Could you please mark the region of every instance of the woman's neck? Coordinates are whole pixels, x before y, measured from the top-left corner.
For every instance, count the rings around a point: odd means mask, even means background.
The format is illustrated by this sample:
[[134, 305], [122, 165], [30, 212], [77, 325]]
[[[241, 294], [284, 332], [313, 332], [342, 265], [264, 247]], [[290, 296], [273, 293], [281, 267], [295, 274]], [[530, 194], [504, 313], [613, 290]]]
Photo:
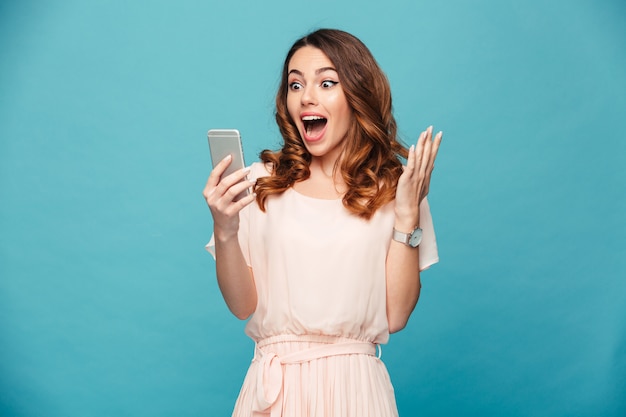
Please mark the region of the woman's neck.
[[311, 197], [323, 199], [334, 199], [341, 198], [348, 189], [343, 178], [338, 163], [336, 169], [334, 161], [332, 164], [322, 159], [314, 158], [310, 164], [310, 177], [304, 181], [294, 184], [294, 189], [300, 193]]

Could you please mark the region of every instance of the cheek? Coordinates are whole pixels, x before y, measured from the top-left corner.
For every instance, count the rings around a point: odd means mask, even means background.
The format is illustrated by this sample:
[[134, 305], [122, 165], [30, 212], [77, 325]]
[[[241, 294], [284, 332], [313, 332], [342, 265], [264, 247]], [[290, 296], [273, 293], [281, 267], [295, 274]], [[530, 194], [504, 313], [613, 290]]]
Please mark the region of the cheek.
[[335, 112], [342, 117], [349, 117], [352, 112], [347, 102], [345, 95], [341, 92], [334, 95], [331, 99], [332, 106]]
[[347, 101], [344, 105], [343, 104], [339, 110], [338, 108], [338, 114], [340, 115], [341, 123], [341, 130], [347, 132], [349, 129], [352, 123], [354, 116], [352, 109], [348, 106]]
[[294, 121], [294, 122], [297, 121], [299, 113], [298, 111], [299, 109], [297, 97], [293, 97], [295, 96], [291, 94], [287, 94], [287, 109], [289, 114]]
[[347, 125], [349, 125], [353, 116], [353, 113], [351, 109], [347, 104], [348, 103], [342, 103], [342, 105], [337, 107], [337, 113], [340, 117], [343, 122], [342, 124]]

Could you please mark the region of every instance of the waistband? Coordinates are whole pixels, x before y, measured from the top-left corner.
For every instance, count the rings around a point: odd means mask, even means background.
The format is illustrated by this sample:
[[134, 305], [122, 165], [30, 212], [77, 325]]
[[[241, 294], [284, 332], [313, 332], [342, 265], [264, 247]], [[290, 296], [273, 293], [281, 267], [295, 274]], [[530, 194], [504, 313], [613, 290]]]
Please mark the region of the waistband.
[[[382, 351], [379, 345], [369, 342], [340, 337], [316, 335], [280, 335], [257, 341], [255, 348], [255, 353], [253, 361], [258, 363], [256, 386], [256, 398], [253, 417], [267, 415], [274, 417], [280, 417], [282, 409], [283, 379], [283, 370], [282, 365], [287, 365], [303, 363], [327, 357], [343, 355], [363, 355], [376, 356], [380, 359]], [[301, 349], [295, 349], [291, 352], [280, 356], [272, 351], [272, 345], [283, 342], [302, 342], [315, 344], [314, 346]]]
[[[298, 360], [293, 363], [300, 363], [324, 357], [346, 354], [367, 354], [376, 355], [377, 349], [380, 357], [381, 345], [374, 343], [341, 336], [313, 335], [309, 334], [305, 335], [284, 334], [269, 337], [256, 341], [255, 346], [255, 358], [259, 353], [266, 352], [270, 352], [276, 349], [271, 345], [286, 343], [290, 343], [296, 347], [292, 349], [295, 356], [304, 355], [302, 360]], [[283, 353], [280, 358], [292, 357], [291, 353], [287, 355]], [[348, 346], [354, 347], [355, 351], [350, 353]], [[298, 343], [303, 343], [303, 348], [297, 347]], [[313, 347], [304, 347], [304, 345], [313, 345]], [[320, 356], [316, 357], [316, 351]], [[305, 356], [310, 357], [310, 359], [306, 359]], [[333, 354], [334, 351], [338, 352]]]

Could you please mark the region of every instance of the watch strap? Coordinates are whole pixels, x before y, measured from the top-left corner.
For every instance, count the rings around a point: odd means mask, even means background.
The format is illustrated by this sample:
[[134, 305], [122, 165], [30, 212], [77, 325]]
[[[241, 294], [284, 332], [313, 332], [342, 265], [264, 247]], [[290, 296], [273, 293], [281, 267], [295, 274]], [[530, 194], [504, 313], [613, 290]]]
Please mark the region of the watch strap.
[[410, 236], [410, 233], [405, 233], [401, 232], [394, 228], [393, 231], [393, 237], [392, 235], [393, 240], [404, 244], [408, 245], [409, 240]]
[[405, 233], [401, 232], [394, 228], [393, 229], [393, 234], [392, 239], [399, 242], [404, 244], [412, 248], [418, 247], [421, 242], [422, 236], [422, 230], [417, 226], [414, 230], [409, 233]]

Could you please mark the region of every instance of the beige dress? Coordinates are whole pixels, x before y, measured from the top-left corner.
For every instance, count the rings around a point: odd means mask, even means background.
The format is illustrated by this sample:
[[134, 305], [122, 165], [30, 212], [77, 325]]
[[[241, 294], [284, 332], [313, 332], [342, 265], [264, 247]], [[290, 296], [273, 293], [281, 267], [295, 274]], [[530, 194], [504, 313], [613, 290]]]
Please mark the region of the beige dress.
[[[246, 326], [246, 332], [256, 343], [256, 351], [236, 403], [233, 416], [310, 417], [381, 417], [398, 415], [392, 386], [385, 366], [379, 357], [380, 345], [387, 342], [389, 335], [386, 309], [385, 260], [390, 243], [394, 221], [394, 202], [382, 207], [368, 222], [350, 214], [339, 200], [326, 200], [307, 197], [290, 188], [280, 196], [269, 198], [263, 213], [255, 202], [246, 207], [240, 214], [239, 240], [247, 264], [252, 268], [258, 296], [258, 306]], [[420, 214], [423, 240], [420, 246], [420, 266], [422, 270], [439, 261], [428, 201], [424, 200], [420, 207]], [[250, 177], [269, 175], [262, 164], [254, 163]], [[214, 254], [212, 240], [206, 248]]]

